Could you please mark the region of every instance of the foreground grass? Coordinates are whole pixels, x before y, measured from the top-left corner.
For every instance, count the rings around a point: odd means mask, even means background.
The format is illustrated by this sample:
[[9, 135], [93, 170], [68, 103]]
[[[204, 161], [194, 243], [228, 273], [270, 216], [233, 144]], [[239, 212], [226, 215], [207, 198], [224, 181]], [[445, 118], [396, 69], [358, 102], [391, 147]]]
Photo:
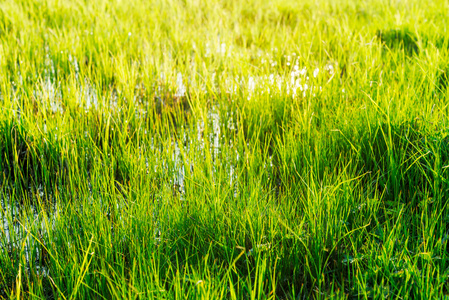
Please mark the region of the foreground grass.
[[0, 169], [0, 298], [200, 298], [204, 299], [443, 298], [448, 292], [448, 168], [449, 164], [447, 4], [443, 1], [407, 1], [318, 1], [314, 4], [291, 1], [155, 1], [45, 1], [5, 1], [0, 4]]

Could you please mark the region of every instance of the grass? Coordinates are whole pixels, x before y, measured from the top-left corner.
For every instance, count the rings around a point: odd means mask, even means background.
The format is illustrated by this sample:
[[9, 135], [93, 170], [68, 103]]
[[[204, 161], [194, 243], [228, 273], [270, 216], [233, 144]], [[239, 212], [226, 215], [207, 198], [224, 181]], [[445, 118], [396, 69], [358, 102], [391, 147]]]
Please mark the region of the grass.
[[447, 3], [440, 0], [398, 2], [378, 0], [260, 1], [157, 1], [5, 0], [0, 5], [0, 298], [122, 299], [328, 299], [418, 299], [445, 298], [449, 293], [448, 217], [449, 173], [448, 69], [449, 49]]

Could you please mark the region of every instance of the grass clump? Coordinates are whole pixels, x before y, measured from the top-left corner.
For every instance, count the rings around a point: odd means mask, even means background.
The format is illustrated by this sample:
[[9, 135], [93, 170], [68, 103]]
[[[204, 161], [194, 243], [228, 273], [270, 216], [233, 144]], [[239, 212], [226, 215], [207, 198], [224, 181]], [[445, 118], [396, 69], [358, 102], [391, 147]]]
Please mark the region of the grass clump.
[[374, 0], [361, 3], [352, 0], [307, 2], [287, 1], [166, 1], [39, 1], [4, 1], [0, 6], [0, 230], [0, 298], [158, 298], [251, 299], [444, 298], [448, 292], [448, 186], [447, 62], [449, 54], [444, 30], [448, 20], [441, 14], [442, 0], [429, 1], [423, 9], [413, 1], [396, 3]]

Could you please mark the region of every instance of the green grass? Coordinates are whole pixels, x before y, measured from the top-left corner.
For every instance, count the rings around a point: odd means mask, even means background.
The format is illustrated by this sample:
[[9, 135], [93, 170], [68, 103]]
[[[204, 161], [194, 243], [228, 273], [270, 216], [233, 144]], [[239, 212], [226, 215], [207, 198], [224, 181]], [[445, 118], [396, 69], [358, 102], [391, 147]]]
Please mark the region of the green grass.
[[87, 299], [385, 299], [441, 299], [449, 296], [449, 207], [449, 113], [448, 98], [449, 65], [448, 4], [444, 1], [329, 0], [309, 1], [256, 0], [248, 1], [156, 1], [6, 0], [0, 4], [0, 298]]

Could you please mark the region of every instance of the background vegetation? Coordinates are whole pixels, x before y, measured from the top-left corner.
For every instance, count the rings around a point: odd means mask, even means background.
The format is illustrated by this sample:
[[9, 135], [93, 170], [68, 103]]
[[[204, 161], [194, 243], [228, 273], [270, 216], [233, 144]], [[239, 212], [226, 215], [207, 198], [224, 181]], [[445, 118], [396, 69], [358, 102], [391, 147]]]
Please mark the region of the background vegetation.
[[5, 0], [0, 5], [0, 297], [6, 298], [111, 299], [177, 298], [202, 299], [444, 298], [448, 292], [449, 150], [448, 89], [449, 85], [448, 1], [340, 0], [295, 1], [267, 0], [235, 1], [164, 0], [156, 1]]

